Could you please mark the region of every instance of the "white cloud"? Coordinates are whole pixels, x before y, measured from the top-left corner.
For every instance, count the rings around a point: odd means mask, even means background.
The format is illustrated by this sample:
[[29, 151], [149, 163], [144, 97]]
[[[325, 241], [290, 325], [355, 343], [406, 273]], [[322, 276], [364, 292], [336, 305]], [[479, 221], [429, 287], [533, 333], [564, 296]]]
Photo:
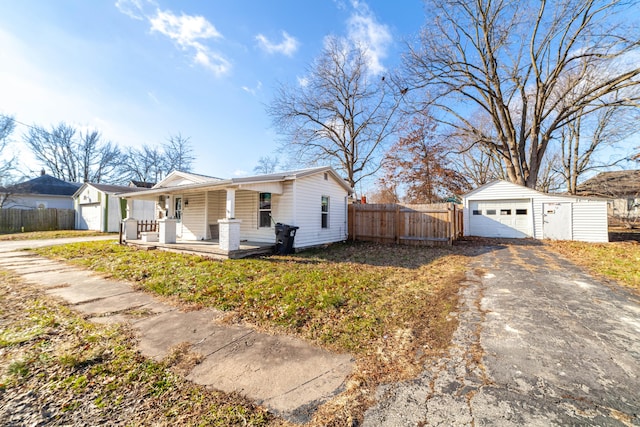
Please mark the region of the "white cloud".
[[247, 86], [242, 86], [241, 89], [252, 95], [256, 95], [256, 93], [260, 91], [262, 87], [262, 82], [260, 81], [258, 81], [255, 87], [251, 88]]
[[309, 83], [309, 79], [306, 77], [297, 77], [297, 79], [299, 86], [303, 87], [307, 87]]
[[140, 20], [145, 20], [145, 14], [144, 9], [146, 5], [155, 5], [155, 3], [149, 0], [117, 0], [115, 4], [119, 11], [133, 19]]
[[195, 16], [183, 14], [179, 17], [170, 11], [162, 11], [158, 10], [155, 16], [150, 18], [151, 30], [159, 32], [169, 37], [177, 42], [182, 48], [193, 47], [198, 47], [200, 39], [211, 39], [222, 38], [222, 36], [210, 22], [202, 16]]
[[233, 173], [233, 175], [237, 177], [248, 176], [249, 173], [247, 171], [241, 170], [235, 170]]
[[255, 37], [258, 42], [259, 46], [269, 54], [278, 53], [283, 54], [287, 56], [292, 56], [297, 50], [300, 44], [296, 39], [284, 31], [282, 32], [283, 40], [278, 44], [274, 43], [267, 39], [267, 37], [262, 34], [259, 34]]
[[368, 7], [365, 3], [355, 0], [351, 3], [355, 10], [347, 22], [347, 28], [348, 38], [354, 43], [361, 45], [367, 49], [367, 55], [370, 69], [373, 74], [380, 74], [386, 70], [381, 61], [387, 56], [387, 51], [392, 41], [392, 35], [387, 25], [379, 23]]
[[116, 0], [116, 7], [124, 14], [134, 19], [141, 20], [148, 20], [152, 32], [157, 32], [166, 36], [175, 42], [183, 50], [192, 54], [193, 63], [201, 66], [211, 71], [218, 76], [226, 74], [231, 68], [231, 63], [221, 55], [212, 51], [204, 42], [223, 38], [222, 34], [204, 16], [183, 14], [177, 15], [168, 9], [164, 11], [157, 9], [152, 13], [145, 12], [144, 8], [148, 5], [156, 5], [152, 0]]

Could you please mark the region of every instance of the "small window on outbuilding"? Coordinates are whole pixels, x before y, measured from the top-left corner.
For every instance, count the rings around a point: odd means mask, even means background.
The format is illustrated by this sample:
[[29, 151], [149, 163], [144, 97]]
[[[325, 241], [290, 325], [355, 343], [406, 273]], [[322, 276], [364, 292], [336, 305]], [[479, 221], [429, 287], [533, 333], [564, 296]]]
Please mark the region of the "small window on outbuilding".
[[259, 227], [271, 227], [271, 216], [272, 208], [271, 197], [271, 193], [259, 193]]
[[321, 196], [321, 228], [329, 228], [329, 196]]
[[480, 210], [473, 210], [472, 214], [475, 215], [482, 215], [482, 211]]
[[486, 215], [496, 215], [496, 210], [494, 209], [489, 209], [486, 211]]
[[516, 209], [516, 215], [527, 215], [527, 209]]
[[500, 215], [511, 215], [511, 209], [501, 209], [500, 211]]

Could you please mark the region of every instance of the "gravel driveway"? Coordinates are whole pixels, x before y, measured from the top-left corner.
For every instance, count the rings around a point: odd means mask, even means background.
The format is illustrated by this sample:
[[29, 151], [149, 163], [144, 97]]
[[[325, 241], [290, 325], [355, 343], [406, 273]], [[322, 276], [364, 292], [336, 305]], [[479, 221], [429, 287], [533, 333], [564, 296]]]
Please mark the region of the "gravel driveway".
[[458, 329], [448, 356], [429, 364], [419, 377], [411, 381], [380, 387], [377, 395], [379, 403], [366, 413], [364, 424], [368, 426], [420, 426], [451, 425], [469, 426], [576, 425], [619, 426], [640, 425], [640, 299], [626, 290], [598, 281], [540, 244], [532, 243], [489, 246], [472, 262], [473, 269], [462, 292]]

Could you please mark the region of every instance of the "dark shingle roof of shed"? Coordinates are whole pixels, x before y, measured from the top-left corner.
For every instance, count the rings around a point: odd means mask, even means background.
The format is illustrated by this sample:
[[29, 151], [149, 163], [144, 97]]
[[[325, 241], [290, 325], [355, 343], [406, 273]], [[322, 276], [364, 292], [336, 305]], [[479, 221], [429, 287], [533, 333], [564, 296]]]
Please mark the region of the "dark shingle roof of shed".
[[603, 172], [577, 186], [576, 191], [577, 195], [608, 197], [616, 197], [630, 195], [634, 195], [640, 193], [640, 170], [626, 170], [622, 171], [617, 171]]
[[6, 187], [7, 190], [17, 194], [32, 194], [49, 195], [72, 196], [82, 184], [78, 183], [64, 181], [46, 174], [33, 179], [21, 183]]

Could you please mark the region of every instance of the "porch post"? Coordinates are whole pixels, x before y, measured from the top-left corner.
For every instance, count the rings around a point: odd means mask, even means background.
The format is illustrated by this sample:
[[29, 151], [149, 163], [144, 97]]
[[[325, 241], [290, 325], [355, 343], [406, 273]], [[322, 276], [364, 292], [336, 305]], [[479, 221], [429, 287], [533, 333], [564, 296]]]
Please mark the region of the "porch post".
[[226, 191], [226, 219], [234, 219], [235, 217], [235, 194], [236, 190], [227, 188]]
[[219, 229], [219, 248], [225, 252], [229, 252], [237, 250], [240, 248], [240, 226], [241, 220], [233, 219], [218, 219]]
[[132, 218], [134, 200], [130, 198], [127, 198], [126, 201], [126, 218]]

